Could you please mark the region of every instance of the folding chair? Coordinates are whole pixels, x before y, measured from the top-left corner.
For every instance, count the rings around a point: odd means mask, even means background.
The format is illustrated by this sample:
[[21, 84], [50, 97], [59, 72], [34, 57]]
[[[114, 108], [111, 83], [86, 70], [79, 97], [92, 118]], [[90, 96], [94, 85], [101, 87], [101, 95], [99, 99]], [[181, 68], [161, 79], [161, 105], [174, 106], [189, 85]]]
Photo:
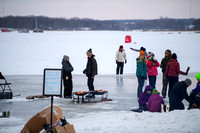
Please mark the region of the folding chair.
[[[2, 90], [2, 92], [0, 92], [0, 99], [5, 99], [9, 98], [7, 99], [11, 98], [12, 100], [12, 91], [9, 85], [12, 83], [8, 83], [4, 76], [3, 76], [1, 72], [0, 73], [0, 86]], [[7, 90], [9, 91], [6, 91]]]

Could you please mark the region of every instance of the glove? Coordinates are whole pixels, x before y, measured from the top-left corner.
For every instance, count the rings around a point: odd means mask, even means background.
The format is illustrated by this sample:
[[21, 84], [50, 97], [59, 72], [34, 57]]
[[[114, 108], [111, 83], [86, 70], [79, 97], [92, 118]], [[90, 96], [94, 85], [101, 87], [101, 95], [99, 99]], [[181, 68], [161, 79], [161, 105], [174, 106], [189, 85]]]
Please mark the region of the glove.
[[183, 74], [187, 76], [189, 74], [186, 72]]
[[86, 74], [86, 68], [83, 72], [83, 74]]
[[190, 69], [190, 67], [188, 67], [186, 71], [186, 74], [187, 76]]
[[153, 56], [153, 60], [152, 58], [153, 62], [155, 62], [156, 64], [157, 61]]
[[125, 65], [127, 62], [127, 60], [125, 60]]

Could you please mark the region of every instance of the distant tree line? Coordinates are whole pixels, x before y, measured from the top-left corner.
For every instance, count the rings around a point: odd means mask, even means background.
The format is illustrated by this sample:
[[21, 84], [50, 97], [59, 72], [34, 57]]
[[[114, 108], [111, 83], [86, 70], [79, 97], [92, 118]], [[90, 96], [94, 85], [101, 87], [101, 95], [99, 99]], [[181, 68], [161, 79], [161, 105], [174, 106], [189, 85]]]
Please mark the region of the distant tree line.
[[200, 19], [173, 19], [165, 18], [150, 20], [99, 20], [87, 19], [73, 18], [69, 19], [61, 18], [52, 18], [41, 16], [8, 16], [6, 17], [0, 17], [0, 28], [6, 28], [23, 29], [27, 29], [32, 30], [36, 28], [36, 20], [37, 22], [37, 26], [39, 29], [48, 30], [200, 30]]

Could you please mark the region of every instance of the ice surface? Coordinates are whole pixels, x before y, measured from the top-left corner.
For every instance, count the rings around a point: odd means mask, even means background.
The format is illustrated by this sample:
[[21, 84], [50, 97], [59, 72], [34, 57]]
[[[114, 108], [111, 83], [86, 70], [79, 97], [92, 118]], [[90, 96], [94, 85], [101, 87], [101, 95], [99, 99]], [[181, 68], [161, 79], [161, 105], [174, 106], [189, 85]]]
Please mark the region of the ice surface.
[[[134, 132], [141, 133], [147, 133], [151, 132], [158, 133], [162, 132], [166, 133], [189, 132], [195, 133], [199, 133], [200, 129], [199, 125], [200, 121], [200, 110], [191, 110], [175, 111], [167, 113], [152, 113], [148, 112], [140, 113], [131, 112], [130, 110], [138, 107], [138, 104], [136, 96], [137, 84], [137, 80], [134, 74], [130, 75], [125, 74], [124, 76], [106, 75], [100, 75], [96, 76], [95, 81], [95, 89], [103, 89], [109, 91], [108, 97], [114, 100], [109, 102], [85, 103], [73, 103], [72, 100], [62, 98], [54, 97], [54, 105], [58, 106], [63, 110], [63, 114], [66, 118], [69, 123], [73, 124], [77, 133], [85, 133], [83, 132], [92, 133], [125, 133], [123, 132], [130, 133]], [[21, 95], [12, 99], [6, 100], [0, 100], [0, 111], [11, 111], [11, 118], [0, 118], [0, 133], [7, 133], [20, 132], [23, 127], [30, 118], [42, 110], [50, 106], [50, 98], [29, 100], [25, 99], [26, 96], [42, 94], [42, 75], [38, 75], [14, 76], [10, 75], [5, 77], [13, 84], [11, 86], [13, 90], [14, 95], [21, 94]], [[73, 75], [73, 79], [74, 91], [87, 91], [87, 79], [85, 75]], [[196, 83], [195, 76], [196, 72], [192, 74], [188, 75], [188, 77], [192, 79], [193, 83], [188, 89], [188, 92], [195, 87]], [[158, 76], [156, 85], [159, 92], [161, 91], [161, 76]], [[180, 80], [185, 79], [186, 76], [180, 76]], [[168, 98], [164, 100], [167, 105], [168, 102]], [[188, 107], [188, 103], [184, 101], [185, 106]]]

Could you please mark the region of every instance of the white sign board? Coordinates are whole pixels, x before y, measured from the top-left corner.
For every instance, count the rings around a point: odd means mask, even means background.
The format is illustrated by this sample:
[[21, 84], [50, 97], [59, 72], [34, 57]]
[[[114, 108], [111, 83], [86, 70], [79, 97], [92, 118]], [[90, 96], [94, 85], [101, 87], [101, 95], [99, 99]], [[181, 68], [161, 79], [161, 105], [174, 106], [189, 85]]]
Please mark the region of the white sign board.
[[62, 70], [60, 69], [44, 69], [44, 73], [43, 86], [43, 95], [46, 96], [61, 96], [62, 94]]

